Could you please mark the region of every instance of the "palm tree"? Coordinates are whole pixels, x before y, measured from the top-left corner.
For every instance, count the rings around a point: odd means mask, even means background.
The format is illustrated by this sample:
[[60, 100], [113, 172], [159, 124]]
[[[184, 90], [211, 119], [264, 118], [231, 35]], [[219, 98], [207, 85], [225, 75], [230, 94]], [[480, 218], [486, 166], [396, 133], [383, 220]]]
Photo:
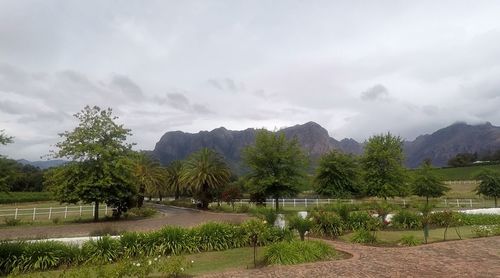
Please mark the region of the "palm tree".
[[171, 192], [174, 192], [174, 196], [175, 200], [179, 199], [182, 185], [181, 181], [182, 163], [181, 161], [173, 161], [168, 165], [166, 169], [167, 171], [167, 178], [166, 182], [167, 186]]
[[142, 207], [144, 199], [145, 194], [148, 193], [161, 196], [164, 190], [167, 174], [164, 168], [156, 161], [152, 159], [148, 156], [142, 153], [137, 159], [134, 164], [134, 174], [137, 180], [138, 188], [137, 207]]
[[204, 148], [199, 151], [192, 154], [183, 165], [181, 176], [182, 183], [188, 185], [191, 189], [195, 198], [201, 201], [201, 205], [203, 209], [207, 209], [209, 202], [213, 201], [212, 191], [218, 188], [224, 187], [229, 181], [231, 173], [229, 168], [220, 155], [219, 155], [213, 150], [206, 148]]

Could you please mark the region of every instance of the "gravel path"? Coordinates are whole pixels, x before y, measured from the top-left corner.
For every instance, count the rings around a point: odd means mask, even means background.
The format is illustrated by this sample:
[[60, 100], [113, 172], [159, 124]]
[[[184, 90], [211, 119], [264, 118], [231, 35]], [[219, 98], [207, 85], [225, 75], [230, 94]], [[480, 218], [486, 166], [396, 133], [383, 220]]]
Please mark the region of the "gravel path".
[[288, 278], [299, 277], [500, 277], [500, 237], [485, 238], [437, 243], [415, 247], [395, 248], [370, 247], [340, 242], [330, 242], [335, 248], [353, 254], [352, 258], [344, 260], [320, 262], [291, 266], [275, 266], [252, 270], [235, 271], [208, 275], [202, 277], [284, 277]]
[[7, 239], [24, 239], [43, 238], [74, 237], [87, 236], [93, 231], [109, 228], [118, 231], [144, 231], [157, 230], [166, 225], [189, 227], [212, 221], [221, 222], [239, 223], [249, 218], [249, 216], [242, 214], [232, 214], [222, 213], [204, 212], [196, 210], [159, 205], [153, 205], [162, 215], [157, 217], [139, 220], [127, 220], [92, 223], [81, 223], [58, 225], [6, 227], [0, 229], [0, 240]]

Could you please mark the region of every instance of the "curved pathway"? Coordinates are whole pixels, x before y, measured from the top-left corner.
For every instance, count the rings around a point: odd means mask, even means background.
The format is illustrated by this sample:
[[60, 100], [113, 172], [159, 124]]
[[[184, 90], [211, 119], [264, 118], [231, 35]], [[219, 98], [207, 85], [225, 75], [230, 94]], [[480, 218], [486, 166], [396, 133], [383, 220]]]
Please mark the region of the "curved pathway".
[[87, 236], [93, 231], [105, 229], [111, 229], [115, 231], [144, 231], [157, 230], [167, 225], [189, 227], [212, 221], [221, 222], [240, 223], [250, 217], [245, 214], [235, 214], [207, 212], [191, 209], [180, 208], [169, 206], [150, 204], [162, 214], [156, 217], [138, 220], [131, 220], [109, 221], [93, 223], [83, 223], [37, 226], [29, 226], [25, 225], [16, 227], [6, 227], [0, 229], [0, 240], [7, 239], [24, 239], [43, 238], [74, 237]]
[[345, 260], [329, 261], [290, 266], [274, 266], [251, 270], [234, 271], [207, 275], [203, 277], [284, 277], [288, 278], [297, 277], [500, 277], [500, 237], [489, 237], [476, 239], [436, 243], [414, 247], [391, 248], [363, 246], [335, 241], [326, 241], [339, 250], [351, 253], [353, 257]]

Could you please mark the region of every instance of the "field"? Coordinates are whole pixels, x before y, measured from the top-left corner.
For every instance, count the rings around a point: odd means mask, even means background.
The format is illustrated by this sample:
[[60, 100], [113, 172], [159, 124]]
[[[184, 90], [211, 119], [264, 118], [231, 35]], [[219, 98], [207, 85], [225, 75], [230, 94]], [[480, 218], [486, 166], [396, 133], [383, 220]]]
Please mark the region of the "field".
[[4, 192], [0, 192], [0, 204], [10, 204], [28, 202], [46, 201], [53, 200], [53, 197], [51, 192], [10, 192], [6, 193]]
[[444, 168], [440, 168], [433, 170], [444, 180], [450, 181], [453, 180], [475, 180], [478, 173], [485, 169], [496, 171], [500, 171], [500, 163], [495, 165], [481, 165], [464, 167]]

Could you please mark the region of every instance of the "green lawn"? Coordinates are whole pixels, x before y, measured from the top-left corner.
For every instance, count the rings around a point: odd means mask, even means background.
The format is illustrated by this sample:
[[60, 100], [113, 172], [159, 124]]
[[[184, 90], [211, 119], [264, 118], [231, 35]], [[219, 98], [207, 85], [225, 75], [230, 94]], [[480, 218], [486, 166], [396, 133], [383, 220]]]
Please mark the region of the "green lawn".
[[464, 167], [444, 168], [435, 169], [434, 171], [444, 180], [476, 180], [475, 176], [484, 169], [487, 169], [496, 171], [500, 171], [500, 163], [495, 165], [481, 165]]
[[[424, 239], [422, 230], [413, 230], [395, 231], [386, 230], [382, 231], [379, 231], [375, 234], [380, 244], [397, 245], [399, 242], [402, 236], [408, 235], [412, 235], [421, 242], [423, 243]], [[443, 241], [444, 228], [440, 228], [436, 229], [430, 229], [429, 234], [428, 242], [438, 242]], [[474, 234], [471, 226], [457, 227], [462, 239], [467, 239], [474, 238]], [[447, 240], [458, 240], [459, 238], [455, 230], [456, 229], [452, 227], [448, 228], [447, 235]], [[349, 233], [340, 237], [345, 241], [349, 241], [353, 233]]]

